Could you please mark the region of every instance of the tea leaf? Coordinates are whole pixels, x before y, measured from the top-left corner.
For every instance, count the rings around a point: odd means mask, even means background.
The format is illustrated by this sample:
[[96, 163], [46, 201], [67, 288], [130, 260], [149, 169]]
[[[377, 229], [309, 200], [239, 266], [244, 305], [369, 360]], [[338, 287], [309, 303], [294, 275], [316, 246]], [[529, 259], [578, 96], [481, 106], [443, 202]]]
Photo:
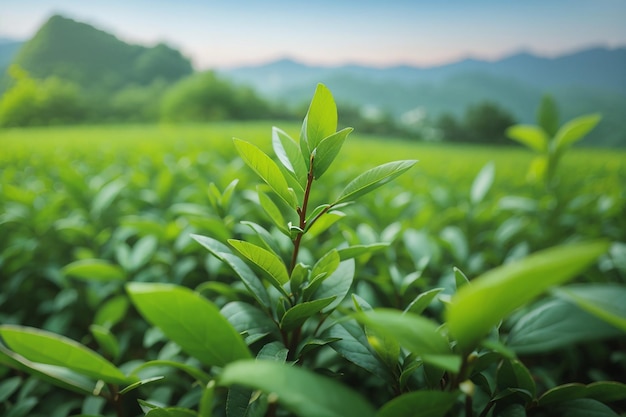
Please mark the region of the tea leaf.
[[325, 278], [317, 290], [315, 291], [314, 296], [317, 299], [322, 299], [332, 297], [336, 297], [334, 301], [324, 308], [323, 312], [330, 312], [340, 304], [348, 293], [352, 285], [355, 272], [355, 263], [353, 259], [342, 261], [334, 272], [329, 276]]
[[581, 308], [625, 332], [626, 332], [626, 299], [626, 286], [617, 284], [606, 283], [608, 284], [578, 284], [566, 287], [555, 289], [553, 293], [562, 298], [573, 302]]
[[67, 275], [84, 280], [105, 282], [108, 281], [123, 281], [126, 277], [124, 272], [120, 267], [102, 259], [83, 259], [71, 263], [65, 266], [61, 271]]
[[129, 260], [130, 264], [130, 268], [132, 271], [136, 271], [147, 263], [152, 257], [156, 251], [158, 247], [158, 239], [154, 236], [149, 235], [142, 238], [136, 243], [131, 252]]
[[280, 210], [276, 204], [272, 201], [270, 197], [262, 191], [260, 187], [257, 187], [257, 191], [259, 199], [261, 206], [270, 219], [280, 230], [289, 235], [288, 231], [286, 227], [287, 223], [284, 218]]
[[538, 405], [543, 406], [555, 404], [581, 398], [589, 398], [603, 402], [607, 402], [620, 401], [626, 399], [626, 384], [612, 381], [595, 382], [587, 385], [577, 383], [571, 383], [562, 385], [552, 388], [544, 393], [538, 400]]
[[565, 148], [580, 140], [596, 126], [601, 119], [601, 114], [592, 114], [590, 115], [582, 116], [569, 121], [560, 128], [553, 139], [556, 152], [557, 151], [561, 151]]
[[232, 361], [251, 357], [250, 353], [242, 338], [232, 326], [220, 313], [216, 306], [198, 294], [184, 287], [169, 284], [132, 282], [127, 285], [127, 290], [133, 303], [146, 320], [161, 329], [168, 338], [176, 343], [187, 353], [207, 365], [222, 366]]
[[593, 399], [581, 398], [559, 404], [551, 410], [554, 415], [573, 417], [620, 417], [618, 414], [606, 405]]
[[167, 360], [154, 360], [143, 363], [132, 370], [131, 375], [138, 375], [142, 370], [147, 369], [154, 367], [170, 367], [181, 370], [202, 383], [206, 383], [211, 380], [211, 376], [204, 372], [196, 366], [188, 365], [183, 363]]
[[292, 173], [302, 187], [306, 186], [308, 170], [299, 146], [289, 135], [282, 130], [276, 127], [272, 127], [272, 143], [274, 151], [282, 164]]
[[[409, 313], [404, 313], [398, 310], [384, 309], [375, 309], [373, 310], [361, 313], [355, 315], [356, 320], [375, 330], [376, 332], [390, 336], [396, 339], [400, 344], [411, 352], [421, 356], [423, 360], [436, 366], [443, 364], [447, 366], [446, 361], [440, 360], [439, 356], [452, 356], [447, 340], [439, 333], [437, 324], [425, 318]], [[460, 366], [460, 358], [457, 365], [457, 360], [453, 360], [454, 371], [459, 371], [457, 366]], [[429, 359], [430, 354], [435, 358], [432, 362]]]
[[241, 157], [248, 166], [253, 169], [258, 176], [269, 185], [275, 193], [291, 207], [296, 208], [296, 202], [293, 194], [289, 190], [287, 181], [274, 161], [257, 147], [251, 143], [235, 138], [234, 143]]
[[118, 341], [108, 328], [94, 324], [90, 326], [89, 325], [89, 329], [103, 351], [109, 356], [115, 359], [119, 357], [120, 350]]
[[111, 328], [125, 317], [129, 303], [128, 299], [124, 294], [113, 297], [100, 306], [94, 318], [93, 323], [107, 328]]
[[[330, 90], [324, 84], [318, 84], [308, 110], [304, 123], [306, 126], [306, 140], [310, 153], [314, 150], [322, 140], [336, 132], [337, 126], [337, 108]], [[308, 157], [310, 154], [304, 154]]]
[[493, 326], [517, 308], [527, 303], [552, 286], [557, 285], [575, 276], [608, 250], [608, 243], [604, 241], [594, 241], [571, 244], [544, 250], [519, 261], [509, 263], [492, 270], [473, 280], [471, 285], [464, 286], [453, 297], [447, 311], [448, 328], [452, 336], [455, 337], [461, 349], [468, 351], [474, 348]]
[[385, 242], [383, 243], [376, 243], [359, 245], [355, 245], [343, 248], [337, 250], [342, 261], [353, 258], [359, 257], [359, 256], [373, 253], [389, 247], [389, 243]]
[[340, 263], [340, 257], [336, 249], [332, 249], [329, 251], [316, 262], [311, 271], [311, 276], [315, 277], [323, 273], [328, 274], [325, 276], [328, 276], [334, 272], [338, 267]]
[[449, 410], [455, 405], [457, 394], [448, 392], [438, 391], [418, 391], [401, 395], [383, 405], [376, 415], [376, 417], [444, 417]]
[[510, 138], [528, 147], [537, 152], [542, 153], [547, 152], [548, 148], [549, 139], [544, 130], [537, 126], [531, 125], [514, 125], [506, 129], [506, 135]]
[[262, 305], [266, 307], [270, 307], [270, 301], [265, 286], [243, 260], [233, 254], [230, 248], [218, 241], [209, 237], [193, 234], [190, 236], [207, 249], [212, 254], [217, 258], [229, 266], [237, 275], [242, 281], [252, 296]]
[[414, 160], [403, 160], [384, 164], [371, 169], [358, 176], [347, 185], [337, 199], [334, 204], [355, 199], [374, 190], [375, 189], [394, 179], [412, 167], [418, 161]]
[[559, 119], [558, 110], [554, 100], [551, 96], [546, 94], [542, 98], [539, 108], [537, 112], [537, 123], [546, 133], [548, 135], [552, 137], [555, 135], [558, 130], [559, 126]]
[[287, 295], [286, 290], [281, 286], [289, 281], [289, 275], [284, 262], [273, 253], [249, 242], [229, 238], [228, 242], [232, 246], [243, 256], [263, 270], [269, 279], [271, 284], [284, 294]]
[[225, 366], [218, 382], [221, 386], [241, 385], [276, 395], [280, 404], [290, 411], [301, 417], [374, 417], [375, 413], [374, 408], [360, 395], [338, 382], [321, 376], [307, 370], [272, 361], [255, 361], [250, 360], [236, 362]]
[[325, 336], [332, 338], [338, 339], [329, 345], [344, 358], [384, 380], [389, 381], [393, 380], [387, 368], [373, 351], [362, 328], [354, 320], [339, 322], [331, 327], [326, 331]]
[[331, 303], [336, 298], [334, 297], [304, 302], [297, 304], [285, 312], [280, 322], [280, 326], [283, 331], [291, 331], [300, 326], [309, 318], [320, 311]]
[[485, 165], [477, 175], [474, 180], [471, 187], [470, 194], [470, 200], [472, 204], [477, 204], [482, 202], [492, 185], [494, 181], [495, 173], [495, 166], [493, 162], [490, 162]]
[[346, 138], [354, 130], [351, 128], [346, 128], [327, 137], [320, 142], [315, 151], [314, 166], [313, 171], [315, 179], [319, 179], [324, 174], [338, 154]]
[[95, 352], [80, 343], [60, 335], [42, 330], [24, 326], [10, 325], [0, 325], [0, 336], [9, 348], [26, 359], [37, 363], [63, 367], [94, 379], [98, 379], [115, 384], [125, 384], [132, 381], [110, 362]]
[[405, 308], [404, 312], [408, 312], [417, 315], [421, 314], [430, 304], [439, 293], [445, 289], [443, 288], [434, 288], [421, 293]]
[[543, 303], [521, 316], [510, 332], [506, 344], [511, 349], [520, 354], [547, 352], [585, 341], [601, 340], [613, 337], [617, 337], [622, 333], [616, 328], [565, 300], [554, 299]]
[[22, 356], [13, 352], [0, 343], [0, 364], [11, 367], [35, 376], [41, 380], [76, 393], [87, 396], [92, 395], [95, 388], [95, 381], [92, 380], [79, 373], [72, 371], [65, 367], [44, 364], [30, 361]]

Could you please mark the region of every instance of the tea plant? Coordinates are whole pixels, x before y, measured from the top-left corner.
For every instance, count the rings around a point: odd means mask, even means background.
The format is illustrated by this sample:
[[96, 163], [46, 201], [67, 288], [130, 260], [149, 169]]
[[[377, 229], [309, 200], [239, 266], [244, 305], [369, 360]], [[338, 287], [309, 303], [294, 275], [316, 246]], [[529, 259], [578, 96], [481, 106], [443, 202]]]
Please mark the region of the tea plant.
[[[407, 172], [417, 161], [407, 160], [386, 163], [358, 175], [329, 200], [326, 188], [316, 188], [338, 155], [352, 129], [337, 130], [337, 109], [329, 90], [318, 85], [303, 123], [298, 142], [277, 127], [272, 130], [272, 146], [278, 163], [251, 142], [235, 139], [233, 143], [242, 161], [264, 182], [246, 194], [268, 221], [244, 220], [235, 228], [229, 215], [238, 182], [209, 186], [209, 201], [225, 224], [209, 224], [214, 236], [192, 233], [192, 238], [212, 255], [211, 279], [193, 290], [174, 282], [148, 282], [153, 275], [136, 273], [148, 264], [155, 250], [154, 240], [143, 236], [131, 245], [119, 244], [113, 251], [121, 267], [92, 260], [73, 262], [65, 267], [65, 273], [81, 276], [94, 275], [117, 282], [111, 292], [123, 285], [131, 303], [154, 328], [144, 328], [146, 340], [167, 340], [161, 352], [119, 363], [119, 341], [112, 326], [125, 320], [128, 298], [121, 292], [107, 302], [91, 330], [103, 356], [90, 347], [55, 333], [21, 325], [0, 324], [0, 363], [96, 400], [83, 406], [83, 415], [210, 416], [374, 416], [381, 417], [571, 415], [616, 416], [606, 404], [623, 411], [626, 385], [616, 381], [573, 384], [545, 381], [524, 358], [565, 345], [591, 340], [610, 340], [618, 346], [624, 343], [626, 312], [621, 302], [626, 296], [624, 285], [595, 283], [552, 288], [579, 276], [610, 249], [608, 240], [578, 241], [545, 250], [505, 264], [470, 280], [457, 268], [451, 293], [439, 287], [421, 289], [413, 299], [404, 304], [405, 295], [418, 284], [419, 272], [392, 274], [392, 283], [380, 283], [381, 292], [389, 292], [382, 303], [363, 286], [357, 267], [388, 249], [391, 239], [358, 241], [360, 234], [346, 232], [343, 240], [335, 232], [351, 214], [353, 202]], [[470, 193], [470, 203], [477, 206], [484, 198], [494, 175], [489, 165], [478, 176]], [[168, 395], [147, 397], [146, 393], [176, 384], [189, 392], [172, 403]], [[9, 398], [19, 387], [19, 375], [0, 383], [0, 397]], [[123, 188], [112, 183], [102, 199], [100, 214], [106, 212], [106, 195], [121, 192]], [[230, 269], [229, 279], [219, 282], [224, 267]], [[419, 241], [405, 238], [408, 247]], [[407, 249], [419, 253], [419, 245]], [[124, 283], [127, 276], [133, 276], [133, 282]], [[623, 367], [624, 358], [614, 360]]]
[[529, 169], [529, 177], [544, 184], [549, 190], [555, 186], [557, 166], [564, 153], [575, 143], [579, 141], [594, 128], [601, 119], [600, 114], [591, 114], [578, 117], [560, 126], [558, 110], [554, 101], [551, 96], [545, 94], [537, 111], [537, 125], [515, 125], [508, 128], [506, 134], [513, 140], [520, 142], [539, 154], [533, 161]]

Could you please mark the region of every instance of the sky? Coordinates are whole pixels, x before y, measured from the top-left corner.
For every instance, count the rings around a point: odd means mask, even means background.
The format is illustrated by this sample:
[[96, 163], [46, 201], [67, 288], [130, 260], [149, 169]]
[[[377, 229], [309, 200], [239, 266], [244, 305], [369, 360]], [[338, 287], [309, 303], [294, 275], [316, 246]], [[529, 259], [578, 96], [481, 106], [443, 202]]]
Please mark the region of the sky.
[[418, 66], [440, 65], [467, 58], [494, 60], [523, 51], [545, 56], [554, 56], [594, 46], [621, 47], [626, 45], [626, 0], [363, 0], [357, 1], [325, 0], [309, 1], [290, 0], [0, 0], [0, 37], [29, 39], [52, 14], [58, 14], [91, 24], [98, 28], [113, 33], [123, 41], [150, 46], [162, 41], [178, 49], [191, 60], [197, 69], [220, 68], [261, 64], [275, 59], [288, 58], [315, 65], [361, 64], [382, 67], [404, 64]]

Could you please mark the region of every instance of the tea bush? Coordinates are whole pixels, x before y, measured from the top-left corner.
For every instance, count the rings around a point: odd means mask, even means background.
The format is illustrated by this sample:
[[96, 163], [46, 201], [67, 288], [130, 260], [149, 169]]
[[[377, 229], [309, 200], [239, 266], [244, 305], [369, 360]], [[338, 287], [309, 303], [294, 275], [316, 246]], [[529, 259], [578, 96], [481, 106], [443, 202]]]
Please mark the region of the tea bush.
[[[578, 184], [588, 176], [563, 177], [555, 194], [537, 190], [519, 180], [524, 159], [503, 165], [511, 174], [500, 179], [501, 165], [490, 162], [468, 175], [462, 166], [440, 158], [437, 168], [411, 159], [391, 163], [384, 159], [395, 142], [372, 148], [346, 140], [352, 129], [337, 130], [337, 111], [331, 93], [321, 84], [316, 90], [296, 142], [288, 130], [272, 129], [270, 141], [242, 125], [225, 125], [224, 129], [253, 137], [225, 148], [219, 139], [196, 138], [187, 128], [160, 127], [148, 141], [128, 143], [145, 129], [129, 130], [87, 153], [59, 143], [82, 140], [82, 130], [65, 131], [62, 140], [33, 142], [38, 151], [12, 144], [14, 154], [2, 156], [0, 271], [2, 275], [0, 367], [0, 406], [6, 415], [194, 416], [478, 416], [559, 415], [612, 416], [625, 412], [624, 352], [626, 245], [623, 241], [626, 170], [623, 163], [597, 169], [594, 183]], [[438, 177], [415, 173], [420, 165], [449, 174]], [[461, 157], [484, 157], [468, 147]], [[164, 141], [172, 133], [178, 140]]]

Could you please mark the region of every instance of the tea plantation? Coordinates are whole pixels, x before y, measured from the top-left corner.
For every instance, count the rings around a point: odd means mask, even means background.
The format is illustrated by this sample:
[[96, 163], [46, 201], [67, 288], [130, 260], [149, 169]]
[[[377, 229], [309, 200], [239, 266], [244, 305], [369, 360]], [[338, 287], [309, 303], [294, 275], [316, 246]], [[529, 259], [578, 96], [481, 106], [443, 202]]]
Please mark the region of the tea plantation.
[[[210, 125], [73, 127], [0, 130], [0, 414], [7, 416], [349, 416], [626, 416], [626, 204], [626, 151], [574, 148], [562, 157], [553, 187], [527, 179], [532, 153], [518, 146], [496, 148], [420, 143], [360, 135], [358, 131], [333, 143], [327, 154], [313, 152], [299, 179], [290, 140], [273, 132], [267, 122], [220, 123]], [[293, 204], [271, 171], [279, 163], [291, 189], [302, 185], [306, 204]], [[347, 184], [369, 169], [395, 160], [412, 161], [371, 171], [351, 189]], [[299, 138], [300, 125], [277, 123], [287, 136]]]

